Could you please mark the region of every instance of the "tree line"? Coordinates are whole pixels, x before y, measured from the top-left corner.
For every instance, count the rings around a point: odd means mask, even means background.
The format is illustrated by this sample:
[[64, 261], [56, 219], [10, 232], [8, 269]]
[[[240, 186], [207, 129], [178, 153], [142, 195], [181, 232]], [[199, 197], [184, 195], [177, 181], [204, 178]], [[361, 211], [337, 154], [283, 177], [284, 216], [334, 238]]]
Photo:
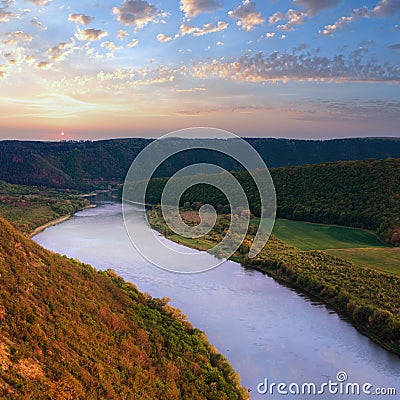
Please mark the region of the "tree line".
[[[284, 167], [269, 170], [275, 185], [277, 204], [277, 217], [310, 222], [341, 225], [371, 230], [375, 232], [380, 240], [395, 246], [400, 246], [400, 159], [373, 160], [373, 159], [358, 161], [346, 161], [294, 167]], [[219, 190], [209, 185], [197, 184], [185, 191], [180, 200], [181, 206], [185, 203], [196, 204], [211, 204], [220, 212], [231, 212], [226, 196]], [[245, 190], [251, 212], [256, 216], [260, 216], [260, 196], [251, 175], [247, 171], [233, 172], [233, 174]], [[154, 178], [147, 184], [146, 201], [152, 204], [158, 204], [161, 200], [161, 195], [168, 178]], [[135, 189], [128, 186], [125, 193], [134, 195]], [[179, 178], [190, 180], [190, 177]]]

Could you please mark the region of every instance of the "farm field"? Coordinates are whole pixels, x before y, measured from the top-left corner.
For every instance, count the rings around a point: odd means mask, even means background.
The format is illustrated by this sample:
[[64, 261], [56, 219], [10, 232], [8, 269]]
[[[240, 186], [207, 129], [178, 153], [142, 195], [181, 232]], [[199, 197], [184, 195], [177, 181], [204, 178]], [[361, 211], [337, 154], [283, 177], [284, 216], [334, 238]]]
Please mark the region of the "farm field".
[[274, 226], [273, 233], [279, 238], [289, 244], [296, 247], [301, 250], [318, 250], [350, 248], [382, 247], [388, 247], [384, 243], [380, 242], [375, 235], [367, 231], [353, 228], [312, 223], [282, 219], [277, 219]]
[[[353, 228], [319, 224], [281, 219], [277, 219], [273, 230], [273, 234], [283, 241], [304, 251], [311, 250], [323, 250], [331, 255], [343, 258], [365, 268], [369, 268], [378, 270], [395, 275], [400, 275], [400, 248], [389, 247], [381, 242], [371, 232]], [[252, 224], [258, 224], [257, 219], [253, 219]]]

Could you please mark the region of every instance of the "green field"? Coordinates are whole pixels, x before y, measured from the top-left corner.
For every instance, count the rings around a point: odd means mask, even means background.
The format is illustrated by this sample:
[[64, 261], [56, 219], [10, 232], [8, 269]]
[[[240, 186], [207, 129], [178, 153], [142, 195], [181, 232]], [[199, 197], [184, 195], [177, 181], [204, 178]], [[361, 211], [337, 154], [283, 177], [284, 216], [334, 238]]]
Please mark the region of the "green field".
[[326, 252], [332, 255], [346, 259], [358, 265], [363, 267], [375, 269], [400, 276], [400, 248], [378, 248], [368, 248], [336, 249], [326, 250]]
[[[304, 251], [311, 250], [323, 250], [330, 254], [350, 261], [357, 265], [386, 272], [391, 274], [400, 275], [400, 248], [389, 247], [381, 242], [370, 232], [358, 229], [338, 226], [327, 225], [281, 219], [277, 219], [273, 230], [273, 234], [283, 241]], [[251, 224], [258, 225], [258, 219], [251, 220]]]
[[352, 228], [337, 226], [310, 223], [299, 221], [277, 219], [274, 226], [273, 233], [279, 238], [289, 244], [296, 247], [301, 250], [315, 250], [356, 248], [377, 247], [388, 247], [378, 240], [376, 236], [369, 232], [363, 230]]

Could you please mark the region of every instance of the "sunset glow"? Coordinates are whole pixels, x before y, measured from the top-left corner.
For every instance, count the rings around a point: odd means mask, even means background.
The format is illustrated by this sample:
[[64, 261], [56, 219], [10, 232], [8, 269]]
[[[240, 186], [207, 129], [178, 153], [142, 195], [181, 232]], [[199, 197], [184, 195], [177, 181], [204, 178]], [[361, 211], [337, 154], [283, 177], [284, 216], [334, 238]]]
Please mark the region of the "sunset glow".
[[0, 8], [0, 138], [32, 139], [36, 140], [87, 139], [134, 136], [157, 136], [176, 129], [193, 126], [210, 126], [230, 130], [242, 136], [264, 136], [306, 138], [321, 138], [363, 136], [400, 136], [400, 0], [331, 0], [235, 1], [211, 0], [183, 0], [179, 2], [131, 0], [107, 2], [66, 3], [58, 0], [2, 0]]

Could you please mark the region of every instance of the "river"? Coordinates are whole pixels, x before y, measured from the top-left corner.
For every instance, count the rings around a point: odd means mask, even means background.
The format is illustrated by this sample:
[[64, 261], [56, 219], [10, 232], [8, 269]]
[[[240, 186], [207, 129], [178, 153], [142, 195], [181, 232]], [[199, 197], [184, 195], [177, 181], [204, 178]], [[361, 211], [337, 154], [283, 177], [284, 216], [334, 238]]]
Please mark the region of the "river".
[[[79, 212], [69, 220], [48, 228], [35, 236], [34, 240], [46, 248], [93, 265], [99, 269], [111, 268], [124, 278], [136, 284], [141, 291], [148, 292], [157, 297], [171, 297], [171, 305], [179, 308], [186, 314], [193, 325], [205, 331], [211, 343], [225, 355], [242, 378], [242, 384], [251, 390], [251, 399], [283, 398], [308, 399], [368, 399], [377, 389], [397, 388], [397, 395], [378, 396], [384, 399], [397, 399], [400, 394], [400, 358], [389, 353], [358, 332], [346, 321], [323, 305], [279, 284], [271, 278], [257, 271], [247, 270], [236, 263], [229, 261], [210, 271], [197, 274], [178, 274], [162, 270], [149, 263], [138, 254], [132, 245], [125, 230], [120, 203], [111, 201], [100, 201], [96, 207]], [[272, 384], [285, 383], [281, 391], [301, 391], [303, 383], [313, 383], [318, 386], [330, 380], [338, 386], [323, 386], [324, 393], [317, 395], [280, 394]], [[129, 216], [143, 229], [149, 229], [133, 205], [129, 210]], [[360, 395], [346, 394], [346, 390], [353, 390], [346, 383], [354, 383], [360, 387]], [[347, 380], [340, 384], [337, 378], [339, 372], [347, 373]], [[366, 386], [363, 392], [363, 385], [370, 383], [372, 387]], [[172, 242], [171, 246], [181, 246]]]

